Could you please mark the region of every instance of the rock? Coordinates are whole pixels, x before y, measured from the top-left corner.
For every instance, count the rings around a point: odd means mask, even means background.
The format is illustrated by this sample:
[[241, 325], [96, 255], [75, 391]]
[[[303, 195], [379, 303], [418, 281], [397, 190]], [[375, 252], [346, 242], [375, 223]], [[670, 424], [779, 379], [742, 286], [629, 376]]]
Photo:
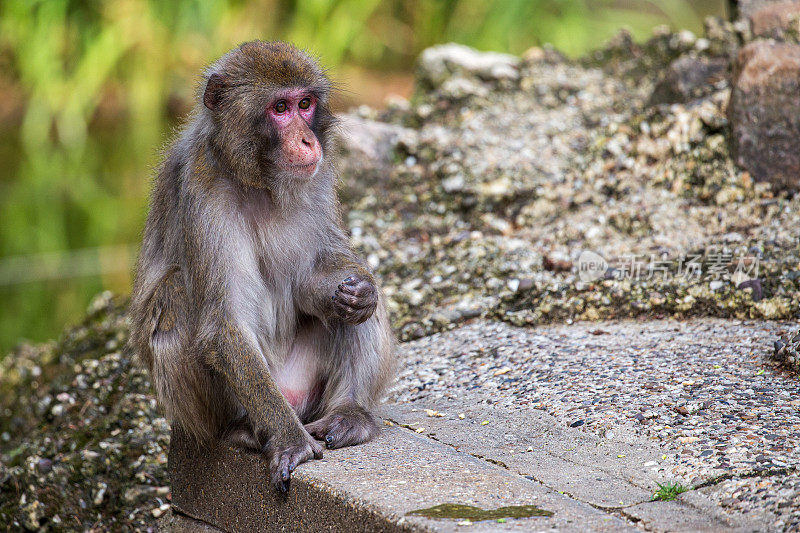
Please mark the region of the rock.
[[795, 41], [800, 31], [800, 1], [789, 1], [775, 3], [764, 7], [753, 14], [751, 18], [752, 34], [757, 37], [780, 39], [779, 40], [793, 37]]
[[747, 45], [740, 51], [734, 66], [731, 95], [728, 107], [728, 117], [732, 130], [732, 150], [736, 163], [750, 172], [755, 180], [769, 182], [776, 188], [795, 190], [800, 188], [800, 45], [777, 43], [773, 41], [756, 41]]
[[712, 58], [688, 56], [683, 56], [672, 62], [656, 85], [650, 99], [650, 104], [684, 103], [710, 94], [725, 84], [727, 77], [728, 60], [724, 58]]
[[573, 268], [573, 264], [569, 257], [564, 254], [553, 252], [543, 257], [543, 266], [547, 271], [562, 272], [569, 272]]
[[52, 460], [46, 458], [42, 458], [37, 462], [37, 467], [40, 473], [45, 474], [51, 471], [53, 465]]
[[496, 83], [509, 82], [516, 83], [520, 76], [519, 67], [521, 62], [520, 58], [506, 54], [491, 52], [480, 52], [466, 46], [452, 43], [430, 48], [424, 51], [420, 57], [417, 68], [418, 74], [418, 82], [423, 86], [429, 89], [435, 89], [441, 87], [446, 83], [454, 84], [453, 80], [460, 78]]
[[753, 17], [758, 12], [765, 8], [781, 4], [785, 4], [787, 0], [733, 0], [731, 3], [735, 12], [731, 13], [732, 18], [743, 18], [748, 19]]
[[352, 194], [360, 195], [363, 188], [362, 180], [369, 180], [374, 183], [376, 177], [387, 176], [394, 164], [395, 155], [399, 142], [413, 143], [416, 136], [416, 131], [398, 125], [366, 119], [352, 114], [339, 116], [341, 131], [347, 133], [340, 136], [340, 147], [342, 152], [340, 172], [342, 179], [342, 194], [347, 199]]
[[795, 332], [784, 335], [779, 339], [774, 342], [774, 351], [772, 355], [773, 359], [784, 365], [791, 370], [800, 372], [800, 331], [793, 331]]

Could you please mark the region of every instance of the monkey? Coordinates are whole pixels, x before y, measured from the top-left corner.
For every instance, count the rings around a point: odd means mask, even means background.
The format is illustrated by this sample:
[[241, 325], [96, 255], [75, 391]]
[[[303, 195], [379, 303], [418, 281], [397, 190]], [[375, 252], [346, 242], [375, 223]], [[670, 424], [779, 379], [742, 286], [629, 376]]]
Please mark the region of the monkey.
[[370, 411], [381, 398], [393, 374], [393, 338], [382, 293], [369, 266], [355, 254], [343, 227], [335, 185], [334, 139], [337, 123], [328, 106], [334, 86], [312, 56], [288, 43], [257, 41], [241, 44], [214, 63], [205, 71], [193, 110], [165, 154], [153, 184], [130, 304], [131, 344], [150, 371], [156, 394], [171, 424], [204, 446], [216, 439], [265, 454], [269, 461], [270, 483], [285, 493], [296, 465], [323, 455], [323, 450], [364, 443], [378, 435], [379, 427]]

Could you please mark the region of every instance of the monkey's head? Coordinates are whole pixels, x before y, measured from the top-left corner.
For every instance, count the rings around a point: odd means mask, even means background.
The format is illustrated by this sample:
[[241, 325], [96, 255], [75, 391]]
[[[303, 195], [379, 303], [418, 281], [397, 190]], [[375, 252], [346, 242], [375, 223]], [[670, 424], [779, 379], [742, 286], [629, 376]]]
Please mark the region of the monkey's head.
[[248, 186], [262, 188], [311, 179], [317, 174], [330, 147], [329, 132], [334, 120], [328, 108], [331, 84], [318, 64], [305, 53], [286, 43], [255, 41], [244, 44], [225, 55], [208, 69], [201, 99], [205, 109], [201, 111], [210, 116], [212, 146], [231, 168], [238, 179]]

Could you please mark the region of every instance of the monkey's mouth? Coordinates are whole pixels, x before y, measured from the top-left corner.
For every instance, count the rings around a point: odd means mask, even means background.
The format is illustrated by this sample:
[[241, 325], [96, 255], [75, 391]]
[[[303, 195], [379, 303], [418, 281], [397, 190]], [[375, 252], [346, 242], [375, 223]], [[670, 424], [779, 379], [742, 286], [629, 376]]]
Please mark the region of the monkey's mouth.
[[316, 173], [319, 161], [315, 161], [304, 165], [300, 164], [293, 164], [287, 165], [287, 169], [295, 174], [312, 175]]

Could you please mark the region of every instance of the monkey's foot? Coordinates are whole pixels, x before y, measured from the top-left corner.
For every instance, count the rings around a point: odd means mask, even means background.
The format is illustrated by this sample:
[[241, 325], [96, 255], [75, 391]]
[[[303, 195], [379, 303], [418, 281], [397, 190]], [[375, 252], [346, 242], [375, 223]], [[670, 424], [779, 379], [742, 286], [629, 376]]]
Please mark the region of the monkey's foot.
[[288, 491], [291, 478], [291, 475], [298, 465], [312, 459], [319, 459], [323, 457], [323, 447], [311, 438], [305, 437], [302, 443], [290, 445], [275, 445], [267, 444], [267, 450], [268, 454], [271, 458], [270, 463], [270, 470], [271, 482], [279, 491], [284, 493]]
[[379, 430], [378, 426], [371, 414], [359, 407], [346, 407], [338, 410], [320, 419], [305, 426], [308, 431], [314, 438], [324, 441], [329, 449], [333, 449], [360, 444], [370, 440], [378, 434]]
[[332, 298], [337, 315], [345, 322], [349, 324], [360, 324], [367, 320], [375, 311], [378, 301], [378, 294], [375, 285], [370, 281], [357, 274], [352, 274], [345, 279], [338, 286]]

